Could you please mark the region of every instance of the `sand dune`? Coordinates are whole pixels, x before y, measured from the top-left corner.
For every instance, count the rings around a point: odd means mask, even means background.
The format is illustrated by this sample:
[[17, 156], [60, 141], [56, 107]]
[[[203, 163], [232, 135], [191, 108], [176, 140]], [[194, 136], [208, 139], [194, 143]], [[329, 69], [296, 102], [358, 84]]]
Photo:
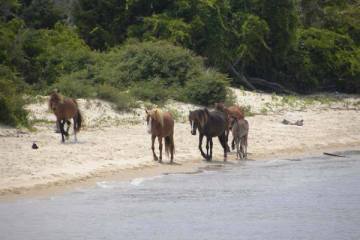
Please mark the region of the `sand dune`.
[[[60, 134], [54, 133], [54, 122], [55, 118], [47, 109], [46, 98], [39, 97], [37, 102], [27, 106], [31, 114], [31, 119], [35, 120], [37, 130], [33, 132], [23, 130], [0, 127], [0, 195], [21, 193], [38, 186], [44, 186], [49, 187], [87, 180], [96, 176], [117, 173], [122, 169], [141, 168], [158, 165], [152, 159], [150, 147], [150, 138], [145, 129], [143, 109], [139, 108], [130, 113], [122, 113], [114, 111], [110, 103], [98, 100], [79, 100], [80, 107], [85, 117], [85, 127], [78, 136], [79, 142], [74, 144], [72, 136], [66, 144], [60, 144]], [[274, 157], [282, 155], [306, 154], [327, 149], [343, 148], [350, 149], [359, 149], [360, 143], [360, 98], [356, 96], [338, 95], [315, 97], [300, 99], [263, 94], [233, 89], [240, 105], [246, 106], [257, 115], [247, 118], [250, 124], [249, 146], [250, 158], [255, 159]], [[198, 106], [171, 101], [164, 107], [177, 112], [178, 118], [175, 129], [176, 163], [185, 164], [190, 161], [202, 162], [197, 146], [198, 142], [198, 136], [192, 136], [186, 118], [189, 109], [194, 109]], [[304, 119], [304, 126], [285, 125], [280, 122], [285, 118], [291, 120]], [[215, 160], [222, 161], [222, 151], [219, 144], [215, 140], [214, 148]], [[34, 150], [30, 147], [35, 140], [40, 149]], [[228, 161], [235, 161], [235, 155], [231, 154]]]

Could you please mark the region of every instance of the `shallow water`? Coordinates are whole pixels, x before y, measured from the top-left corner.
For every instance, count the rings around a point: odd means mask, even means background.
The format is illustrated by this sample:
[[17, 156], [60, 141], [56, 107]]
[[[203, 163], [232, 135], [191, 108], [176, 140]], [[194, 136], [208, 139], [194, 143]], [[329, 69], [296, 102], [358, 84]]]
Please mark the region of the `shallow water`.
[[29, 199], [8, 203], [0, 203], [0, 240], [17, 239], [164, 239], [324, 239], [360, 239], [360, 152], [347, 152], [345, 158], [327, 157], [284, 160], [258, 161], [244, 161], [240, 163], [223, 165], [216, 163], [194, 174], [181, 174], [165, 175], [149, 178], [140, 178], [127, 182], [99, 182], [96, 187], [89, 189], [80, 189], [66, 194], [40, 199]]

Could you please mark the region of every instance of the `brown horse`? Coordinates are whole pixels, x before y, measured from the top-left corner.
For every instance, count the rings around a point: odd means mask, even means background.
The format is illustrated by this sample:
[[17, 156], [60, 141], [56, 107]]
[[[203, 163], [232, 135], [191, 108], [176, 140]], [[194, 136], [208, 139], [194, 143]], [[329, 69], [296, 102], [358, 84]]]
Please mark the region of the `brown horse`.
[[[174, 141], [174, 121], [172, 115], [168, 112], [163, 112], [159, 109], [154, 109], [149, 111], [145, 109], [146, 115], [147, 129], [149, 134], [151, 134], [152, 146], [153, 157], [156, 162], [158, 159], [161, 164], [162, 160], [162, 138], [165, 138], [165, 151], [167, 156], [171, 155], [170, 159], [170, 163], [173, 163], [173, 158], [175, 150]], [[155, 152], [154, 144], [156, 137], [158, 138], [159, 148], [160, 154], [158, 158]]]
[[[228, 121], [227, 116], [224, 112], [218, 111], [214, 111], [210, 112], [206, 109], [201, 109], [189, 112], [189, 120], [191, 127], [191, 134], [195, 136], [198, 129], [199, 133], [199, 143], [198, 147], [203, 158], [208, 161], [212, 161], [212, 153], [213, 143], [212, 138], [217, 136], [224, 150], [224, 161], [226, 161], [228, 149], [227, 142], [227, 135], [226, 131], [228, 130]], [[205, 154], [202, 149], [202, 142], [204, 135], [207, 140], [206, 147], [207, 153]]]
[[[55, 115], [57, 119], [57, 123], [60, 128], [62, 138], [62, 142], [65, 142], [64, 136], [68, 137], [68, 131], [70, 127], [71, 123], [69, 119], [73, 118], [74, 126], [74, 138], [76, 142], [77, 140], [76, 132], [79, 132], [82, 124], [82, 116], [79, 110], [78, 105], [75, 99], [69, 98], [65, 98], [55, 90], [50, 96], [49, 103], [49, 107]], [[65, 121], [68, 124], [66, 132], [64, 129]]]
[[[235, 106], [225, 107], [226, 106], [222, 103], [215, 103], [215, 109], [219, 111], [222, 111], [226, 113], [228, 117], [229, 126], [229, 130], [228, 133], [229, 133], [231, 129], [230, 120], [232, 118], [234, 118], [238, 120], [244, 119], [245, 115], [243, 110], [240, 106], [234, 105]], [[231, 144], [233, 151], [235, 148], [235, 139], [233, 135], [233, 139]]]

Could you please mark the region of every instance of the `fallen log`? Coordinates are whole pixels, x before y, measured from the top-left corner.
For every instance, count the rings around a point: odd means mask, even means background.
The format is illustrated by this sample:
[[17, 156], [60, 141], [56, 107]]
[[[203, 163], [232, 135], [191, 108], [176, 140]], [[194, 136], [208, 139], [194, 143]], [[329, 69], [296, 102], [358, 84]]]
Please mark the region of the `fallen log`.
[[229, 68], [232, 74], [237, 79], [248, 88], [250, 88], [250, 89], [255, 91], [256, 90], [257, 90], [254, 85], [249, 82], [244, 75], [238, 72], [233, 65], [230, 65]]
[[296, 93], [292, 91], [287, 89], [283, 86], [280, 84], [273, 82], [268, 81], [263, 79], [254, 77], [247, 78], [251, 84], [259, 86], [266, 87], [271, 90], [276, 92], [277, 93], [294, 94]]

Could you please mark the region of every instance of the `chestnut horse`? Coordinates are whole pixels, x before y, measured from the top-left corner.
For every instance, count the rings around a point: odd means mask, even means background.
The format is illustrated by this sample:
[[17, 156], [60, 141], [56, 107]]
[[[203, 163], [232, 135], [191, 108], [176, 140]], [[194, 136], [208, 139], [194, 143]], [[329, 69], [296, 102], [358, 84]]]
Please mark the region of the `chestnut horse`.
[[[218, 111], [209, 112], [207, 108], [201, 109], [189, 112], [189, 119], [191, 127], [191, 134], [196, 136], [196, 130], [200, 131], [199, 132], [199, 143], [198, 147], [204, 159], [211, 162], [212, 157], [212, 153], [213, 143], [212, 138], [217, 136], [224, 150], [224, 161], [226, 161], [228, 148], [227, 143], [227, 139], [226, 132], [228, 129], [228, 121], [227, 116], [224, 112]], [[206, 147], [207, 151], [206, 156], [202, 149], [202, 142], [205, 135], [207, 139]]]
[[[229, 129], [228, 134], [231, 129], [230, 120], [230, 118], [234, 118], [238, 120], [244, 119], [245, 115], [243, 109], [239, 106], [236, 105], [228, 107], [225, 107], [223, 103], [215, 103], [215, 108], [216, 110], [225, 112], [227, 114], [229, 123]], [[235, 139], [233, 135], [233, 139], [231, 144], [233, 151], [235, 148]]]
[[[145, 109], [146, 115], [147, 129], [149, 134], [151, 134], [152, 146], [153, 157], [156, 162], [158, 159], [160, 164], [162, 161], [162, 149], [163, 145], [162, 142], [162, 138], [165, 138], [165, 152], [168, 157], [170, 152], [170, 163], [173, 163], [173, 158], [175, 150], [174, 141], [174, 121], [171, 113], [167, 112], [163, 112], [159, 109], [154, 109], [149, 111]], [[158, 158], [155, 152], [155, 147], [154, 145], [156, 137], [158, 138], [159, 148], [160, 154]]]
[[[68, 120], [72, 118], [74, 123], [74, 138], [76, 142], [77, 140], [76, 132], [79, 132], [82, 124], [82, 116], [79, 110], [78, 105], [75, 99], [69, 98], [65, 98], [60, 94], [55, 90], [50, 96], [49, 103], [49, 107], [55, 115], [57, 119], [57, 123], [60, 129], [63, 144], [65, 141], [64, 135], [68, 138], [68, 131], [72, 122]], [[68, 124], [66, 132], [64, 129], [65, 121]]]

